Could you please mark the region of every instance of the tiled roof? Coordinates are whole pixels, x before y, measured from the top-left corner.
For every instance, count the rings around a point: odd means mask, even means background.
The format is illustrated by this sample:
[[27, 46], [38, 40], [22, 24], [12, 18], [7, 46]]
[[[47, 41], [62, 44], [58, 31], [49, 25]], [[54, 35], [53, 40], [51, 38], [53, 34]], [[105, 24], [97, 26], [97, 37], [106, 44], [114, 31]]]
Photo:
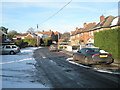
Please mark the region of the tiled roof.
[[100, 23], [100, 22], [96, 25], [94, 29], [99, 28], [103, 28], [110, 27], [110, 26], [112, 22], [115, 17], [113, 16], [110, 16], [106, 17], [104, 21]]
[[56, 35], [60, 32], [55, 31], [57, 32], [49, 31], [39, 31], [41, 32], [37, 32], [37, 33], [50, 35], [53, 33]]
[[78, 32], [75, 34], [78, 34], [84, 31], [84, 29], [83, 28], [79, 28]]
[[56, 31], [56, 32], [53, 33], [56, 35], [58, 35], [60, 33]]
[[99, 25], [102, 27], [110, 27], [111, 23], [115, 17], [113, 16], [109, 16], [107, 17], [106, 17], [104, 21]]
[[94, 28], [96, 25], [95, 23], [90, 23], [88, 24], [87, 25], [85, 29], [84, 27], [84, 32], [86, 32]]

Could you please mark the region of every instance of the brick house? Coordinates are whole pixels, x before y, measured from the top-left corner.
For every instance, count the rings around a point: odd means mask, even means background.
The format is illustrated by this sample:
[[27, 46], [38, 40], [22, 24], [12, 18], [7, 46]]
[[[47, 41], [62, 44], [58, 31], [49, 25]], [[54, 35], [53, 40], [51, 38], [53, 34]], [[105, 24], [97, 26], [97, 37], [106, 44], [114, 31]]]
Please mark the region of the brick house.
[[109, 16], [105, 18], [104, 19], [103, 21], [98, 23], [93, 29], [89, 30], [90, 33], [92, 33], [94, 39], [94, 32], [98, 32], [103, 30], [112, 29], [118, 27], [120, 27], [120, 16], [115, 17], [113, 16]]
[[89, 33], [89, 30], [96, 26], [96, 25], [95, 21], [94, 23], [87, 23], [89, 24], [85, 23], [83, 24], [83, 28], [78, 28], [80, 29], [76, 28], [77, 29], [73, 32], [72, 30], [71, 34], [72, 34], [70, 39], [72, 40], [70, 41], [78, 41], [78, 42], [83, 44], [87, 43], [88, 39], [90, 39], [92, 37]]
[[100, 16], [100, 20], [98, 24], [94, 23], [96, 22], [92, 23], [87, 23], [89, 24], [85, 23], [83, 24], [83, 28], [79, 28], [79, 30], [77, 27], [75, 31], [71, 31], [71, 39], [70, 37], [71, 42], [74, 41], [78, 41], [81, 43], [79, 44], [93, 43], [94, 43], [94, 32], [98, 32], [104, 30], [113, 28], [118, 27], [120, 27], [120, 16], [115, 17], [113, 16], [109, 16], [105, 18], [102, 14], [102, 16]]
[[37, 38], [37, 35], [33, 33], [28, 33], [24, 38], [30, 39], [35, 38]]

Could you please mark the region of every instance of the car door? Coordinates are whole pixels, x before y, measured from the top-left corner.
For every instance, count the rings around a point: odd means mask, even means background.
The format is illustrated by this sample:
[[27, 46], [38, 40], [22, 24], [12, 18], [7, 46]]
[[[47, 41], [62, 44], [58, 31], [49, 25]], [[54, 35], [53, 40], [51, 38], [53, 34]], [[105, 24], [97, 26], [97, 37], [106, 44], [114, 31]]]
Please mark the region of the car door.
[[9, 45], [7, 45], [5, 46], [3, 51], [5, 52], [3, 53], [10, 53], [11, 49], [11, 46]]
[[80, 58], [81, 54], [80, 56], [81, 52], [79, 51], [78, 50], [75, 54], [76, 60], [81, 60], [81, 56]]
[[77, 60], [83, 61], [84, 56], [85, 52], [85, 48], [82, 49], [76, 53]]
[[86, 52], [87, 48], [83, 48], [82, 50], [81, 48], [81, 53], [80, 58], [81, 56], [81, 60], [83, 63], [86, 56]]

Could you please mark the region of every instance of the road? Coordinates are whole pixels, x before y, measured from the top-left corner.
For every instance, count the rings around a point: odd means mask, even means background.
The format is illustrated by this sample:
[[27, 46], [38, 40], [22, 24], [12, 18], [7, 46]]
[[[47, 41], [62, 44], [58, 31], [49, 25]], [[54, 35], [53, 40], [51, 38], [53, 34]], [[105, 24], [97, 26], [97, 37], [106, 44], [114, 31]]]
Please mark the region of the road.
[[74, 64], [70, 63], [65, 59], [70, 58], [70, 56], [64, 53], [58, 52], [51, 52], [47, 49], [49, 48], [41, 48], [34, 51], [34, 57], [37, 62], [35, 65], [36, 69], [38, 70], [37, 75], [38, 76], [40, 76], [36, 79], [46, 86], [48, 86], [52, 88], [119, 88], [120, 86], [120, 82], [119, 84], [120, 78], [120, 76], [118, 75], [103, 73], [97, 72], [89, 68], [86, 68], [78, 66]]

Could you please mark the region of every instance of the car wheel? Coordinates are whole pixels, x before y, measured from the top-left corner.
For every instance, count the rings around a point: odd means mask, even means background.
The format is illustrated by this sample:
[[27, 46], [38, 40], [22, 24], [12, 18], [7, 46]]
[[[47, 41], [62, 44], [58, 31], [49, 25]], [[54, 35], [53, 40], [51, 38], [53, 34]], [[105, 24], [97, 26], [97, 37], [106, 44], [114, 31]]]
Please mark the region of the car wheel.
[[84, 64], [88, 65], [88, 58], [86, 56], [84, 59]]
[[108, 65], [113, 63], [114, 61], [114, 60], [113, 58], [111, 62], [107, 62], [106, 64]]
[[15, 54], [14, 51], [10, 51], [10, 55], [14, 55]]

